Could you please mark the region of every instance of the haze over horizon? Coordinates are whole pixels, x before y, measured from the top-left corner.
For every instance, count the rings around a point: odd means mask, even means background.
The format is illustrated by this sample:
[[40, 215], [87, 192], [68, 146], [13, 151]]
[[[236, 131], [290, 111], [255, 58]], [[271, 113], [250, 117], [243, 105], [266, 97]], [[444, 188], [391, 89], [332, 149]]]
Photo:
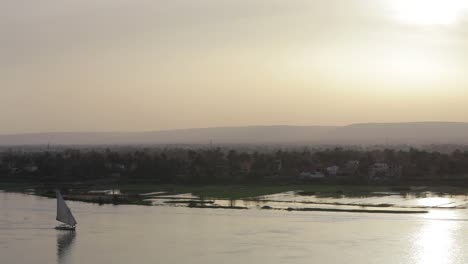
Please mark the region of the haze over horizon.
[[353, 123], [341, 125], [338, 124], [334, 125], [300, 125], [288, 124], [289, 125], [280, 124], [246, 125], [219, 126], [201, 127], [191, 127], [171, 128], [147, 130], [93, 130], [59, 131], [46, 131], [30, 132], [8, 133], [0, 133], [0, 136], [17, 135], [25, 135], [48, 134], [59, 134], [78, 133], [76, 134], [85, 133], [141, 133], [164, 132], [169, 132], [189, 130], [204, 130], [217, 129], [260, 128], [314, 128], [312, 127], [321, 128], [334, 128], [347, 127], [371, 125], [416, 125], [420, 124], [435, 125], [468, 125], [468, 122], [461, 122], [455, 121], [451, 122], [447, 121], [410, 121], [406, 122], [373, 122]]
[[170, 144], [303, 144], [356, 145], [429, 145], [433, 144], [440, 145], [448, 144], [463, 145], [468, 145], [468, 123], [442, 122], [419, 122], [417, 123], [366, 123], [343, 126], [256, 126], [203, 128], [122, 133], [122, 132], [94, 132], [43, 133], [0, 135], [0, 146], [25, 145], [135, 145]]
[[287, 1], [275, 0], [73, 0], [13, 1], [5, 0], [0, 11], [0, 33], [3, 39], [0, 54], [0, 134], [32, 133], [36, 132], [151, 131], [204, 127], [230, 127], [252, 125], [347, 125], [351, 124], [426, 121], [468, 122], [468, 76], [464, 73], [468, 67], [468, 4], [461, 0], [340, 0], [320, 1], [298, 0]]

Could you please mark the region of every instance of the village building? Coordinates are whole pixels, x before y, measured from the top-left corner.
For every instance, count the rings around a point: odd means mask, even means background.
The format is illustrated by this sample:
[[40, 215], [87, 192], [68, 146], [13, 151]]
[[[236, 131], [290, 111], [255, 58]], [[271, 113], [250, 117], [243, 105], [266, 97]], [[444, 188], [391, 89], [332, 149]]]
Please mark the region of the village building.
[[389, 165], [386, 163], [375, 163], [369, 167], [368, 176], [368, 180], [371, 182], [390, 182], [395, 181], [401, 178], [402, 167], [397, 165]]
[[299, 174], [299, 180], [305, 181], [310, 180], [318, 180], [323, 179], [325, 178], [325, 174], [322, 172], [318, 170], [314, 170], [316, 171], [304, 171]]
[[351, 161], [347, 161], [345, 165], [341, 168], [339, 170], [335, 178], [339, 181], [351, 181], [359, 177], [359, 173], [360, 163], [358, 160], [349, 160]]
[[340, 167], [336, 165], [332, 166], [326, 168], [326, 172], [327, 176], [332, 177], [336, 177], [340, 171]]

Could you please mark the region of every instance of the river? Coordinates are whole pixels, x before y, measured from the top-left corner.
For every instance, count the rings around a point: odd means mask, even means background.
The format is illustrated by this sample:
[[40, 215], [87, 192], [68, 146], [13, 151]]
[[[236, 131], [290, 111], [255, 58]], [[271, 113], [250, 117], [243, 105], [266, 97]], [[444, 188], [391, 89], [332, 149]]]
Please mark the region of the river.
[[269, 264], [284, 263], [337, 263], [341, 264], [386, 263], [445, 264], [468, 263], [468, 211], [464, 209], [443, 209], [431, 210], [428, 214], [408, 215], [325, 212], [296, 212], [261, 210], [202, 209], [178, 207], [121, 205], [99, 205], [80, 202], [68, 202], [78, 222], [77, 232], [55, 231], [56, 200], [25, 194], [0, 192], [0, 264], [42, 263], [77, 264], [90, 263], [137, 264], [156, 263], [195, 263], [212, 264], [265, 263]]

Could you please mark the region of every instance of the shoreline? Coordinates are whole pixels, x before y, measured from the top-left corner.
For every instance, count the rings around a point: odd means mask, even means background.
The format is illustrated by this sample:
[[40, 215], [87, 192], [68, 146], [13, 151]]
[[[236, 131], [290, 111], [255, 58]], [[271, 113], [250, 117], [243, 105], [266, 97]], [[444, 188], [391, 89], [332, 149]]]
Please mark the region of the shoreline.
[[[74, 184], [67, 184], [67, 188], [63, 188], [63, 194], [66, 200], [103, 204], [157, 206], [173, 206], [195, 208], [224, 209], [263, 209], [293, 211], [313, 211], [336, 212], [363, 213], [418, 214], [427, 213], [429, 209], [442, 209], [447, 210], [466, 209], [466, 205], [460, 205], [426, 206], [403, 206], [386, 202], [371, 203], [366, 201], [370, 199], [384, 199], [388, 197], [404, 197], [411, 194], [412, 199], [422, 199], [428, 197], [449, 197], [465, 195], [464, 188], [441, 186], [391, 186], [325, 185], [199, 185], [185, 186], [181, 185], [121, 184]], [[30, 194], [50, 198], [56, 198], [50, 186], [46, 185], [10, 182], [0, 184], [0, 190]], [[275, 198], [275, 195], [285, 195], [286, 193], [294, 198], [285, 199]], [[356, 198], [357, 202], [348, 201]]]

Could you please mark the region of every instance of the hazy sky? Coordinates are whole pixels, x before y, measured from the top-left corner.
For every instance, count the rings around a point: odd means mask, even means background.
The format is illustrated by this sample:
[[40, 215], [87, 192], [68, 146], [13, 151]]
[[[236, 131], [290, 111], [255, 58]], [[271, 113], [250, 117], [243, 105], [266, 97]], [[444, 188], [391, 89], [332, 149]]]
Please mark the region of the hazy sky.
[[286, 124], [293, 125], [338, 125], [361, 122], [429, 121], [468, 121], [468, 4], [460, 0], [186, 0], [0, 0], [0, 133], [64, 131], [134, 131], [197, 127]]

